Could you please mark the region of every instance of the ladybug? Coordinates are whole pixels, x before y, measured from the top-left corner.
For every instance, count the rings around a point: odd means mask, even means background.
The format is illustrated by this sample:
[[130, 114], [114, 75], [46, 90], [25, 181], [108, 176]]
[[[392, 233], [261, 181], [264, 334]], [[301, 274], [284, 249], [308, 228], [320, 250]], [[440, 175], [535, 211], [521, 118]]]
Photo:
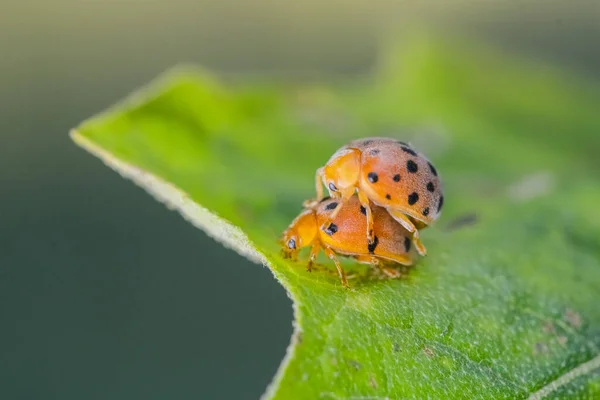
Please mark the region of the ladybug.
[[[392, 218], [385, 208], [371, 205], [370, 210], [374, 220], [373, 229], [374, 236], [372, 243], [368, 242], [364, 234], [367, 228], [367, 209], [362, 205], [357, 196], [352, 196], [341, 204], [338, 199], [326, 198], [306, 209], [293, 221], [283, 234], [281, 242], [283, 246], [283, 254], [285, 258], [290, 258], [295, 260], [300, 249], [311, 245], [310, 257], [307, 268], [309, 272], [321, 248], [335, 264], [343, 286], [348, 287], [345, 274], [335, 254], [354, 257], [358, 262], [374, 265], [378, 265], [384, 261], [389, 261], [405, 265], [412, 265], [415, 260], [415, 253], [412, 249], [412, 235]], [[324, 230], [318, 228], [327, 221], [331, 221]]]
[[[369, 243], [374, 243], [375, 235], [373, 228], [374, 217], [369, 206], [369, 201], [386, 209], [392, 217], [413, 234], [414, 243], [420, 255], [426, 255], [426, 250], [420, 240], [418, 231], [433, 223], [440, 215], [444, 202], [443, 189], [437, 170], [427, 158], [406, 143], [389, 138], [374, 137], [355, 140], [336, 151], [324, 166], [316, 171], [316, 183], [317, 201], [323, 197], [323, 184], [327, 187], [330, 196], [339, 200], [339, 204], [345, 204], [357, 191], [359, 201], [367, 212], [367, 221], [366, 232]], [[335, 218], [342, 207], [331, 213], [331, 219]], [[330, 221], [326, 221], [321, 229], [326, 229]]]

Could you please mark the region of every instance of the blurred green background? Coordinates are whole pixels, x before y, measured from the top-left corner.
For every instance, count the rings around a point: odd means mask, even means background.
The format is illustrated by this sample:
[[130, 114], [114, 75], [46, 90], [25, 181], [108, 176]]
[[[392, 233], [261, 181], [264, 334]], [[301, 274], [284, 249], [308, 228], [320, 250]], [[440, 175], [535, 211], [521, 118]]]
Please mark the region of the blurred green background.
[[339, 0], [294, 2], [269, 0], [74, 1], [4, 1], [0, 8], [0, 399], [137, 399], [258, 398], [269, 383], [285, 353], [292, 330], [292, 304], [267, 269], [248, 262], [225, 249], [69, 141], [67, 132], [82, 120], [98, 112], [176, 63], [189, 62], [201, 64], [224, 75], [245, 74], [309, 81], [352, 79], [368, 72], [376, 61], [379, 38], [392, 34], [400, 35], [421, 24], [487, 41], [512, 52], [594, 76], [600, 76], [600, 4], [596, 1], [477, 1], [473, 0], [416, 2]]

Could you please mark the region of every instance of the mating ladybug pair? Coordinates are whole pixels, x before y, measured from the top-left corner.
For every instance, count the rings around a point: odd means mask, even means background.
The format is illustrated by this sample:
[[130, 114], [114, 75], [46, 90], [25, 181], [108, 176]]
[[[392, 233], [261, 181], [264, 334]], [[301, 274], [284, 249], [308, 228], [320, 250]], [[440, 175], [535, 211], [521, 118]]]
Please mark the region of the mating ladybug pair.
[[[434, 222], [440, 215], [444, 200], [441, 182], [435, 168], [423, 155], [418, 153], [407, 144], [390, 138], [367, 138], [353, 141], [338, 150], [316, 174], [316, 185], [317, 199], [305, 202], [305, 209], [291, 224], [283, 235], [283, 252], [286, 257], [295, 258], [302, 247], [312, 246], [308, 267], [309, 271], [321, 248], [335, 263], [343, 285], [347, 286], [345, 274], [335, 254], [354, 257], [360, 262], [375, 265], [388, 261], [411, 266], [416, 257], [413, 247], [422, 257], [427, 253], [419, 237], [419, 231]], [[323, 198], [323, 184], [327, 187], [331, 197]]]

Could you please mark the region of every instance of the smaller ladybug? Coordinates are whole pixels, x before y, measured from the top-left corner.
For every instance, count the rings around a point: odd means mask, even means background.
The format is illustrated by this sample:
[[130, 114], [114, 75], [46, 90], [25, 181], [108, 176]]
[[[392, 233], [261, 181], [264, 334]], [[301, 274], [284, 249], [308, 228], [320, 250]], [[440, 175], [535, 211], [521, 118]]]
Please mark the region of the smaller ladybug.
[[[405, 265], [412, 265], [417, 257], [412, 249], [412, 235], [389, 214], [386, 209], [371, 204], [371, 211], [374, 221], [373, 227], [374, 239], [372, 243], [368, 242], [364, 234], [367, 228], [367, 210], [360, 202], [357, 196], [352, 196], [342, 204], [337, 199], [327, 198], [305, 210], [293, 221], [283, 234], [282, 240], [284, 257], [295, 260], [300, 249], [311, 245], [308, 267], [309, 272], [321, 248], [335, 264], [343, 286], [348, 287], [346, 276], [335, 254], [352, 256], [360, 262], [377, 266], [382, 261], [389, 261]], [[331, 220], [324, 231], [319, 229], [327, 220]], [[332, 217], [335, 209], [337, 215]]]
[[[367, 221], [366, 232], [369, 243], [374, 243], [375, 235], [373, 228], [374, 217], [369, 206], [369, 201], [379, 206], [386, 208], [390, 215], [412, 233], [415, 245], [420, 255], [426, 255], [426, 250], [419, 238], [419, 231], [432, 223], [440, 216], [444, 201], [442, 184], [436, 169], [426, 157], [417, 152], [406, 143], [389, 138], [365, 138], [351, 142], [337, 151], [324, 166], [317, 170], [316, 181], [317, 201], [323, 197], [323, 184], [327, 187], [331, 197], [338, 199], [341, 206], [357, 192], [359, 201], [367, 211]], [[331, 215], [331, 220], [336, 217], [341, 208], [337, 208]], [[327, 220], [321, 228], [325, 230], [331, 221]]]

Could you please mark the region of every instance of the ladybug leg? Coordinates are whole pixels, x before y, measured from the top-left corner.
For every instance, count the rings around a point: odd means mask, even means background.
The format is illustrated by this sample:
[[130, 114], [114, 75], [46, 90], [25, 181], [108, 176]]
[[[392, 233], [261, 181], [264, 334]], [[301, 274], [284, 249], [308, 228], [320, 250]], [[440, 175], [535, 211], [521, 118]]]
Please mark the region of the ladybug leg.
[[323, 231], [327, 231], [327, 229], [336, 217], [341, 210], [344, 204], [351, 198], [354, 193], [355, 189], [350, 187], [349, 189], [342, 193], [341, 197], [336, 208], [329, 214], [323, 224], [322, 224], [320, 229]]
[[367, 230], [367, 238], [369, 244], [373, 244], [375, 235], [374, 234], [372, 211], [369, 204], [369, 200], [366, 194], [358, 188], [358, 198], [360, 202], [362, 207], [366, 210]]
[[317, 198], [317, 201], [320, 201], [323, 197], [323, 181], [324, 171], [322, 167], [317, 169], [315, 178]]
[[315, 181], [316, 195], [316, 199], [318, 203], [322, 198], [323, 200], [323, 175], [324, 171], [322, 167], [316, 170]]
[[356, 256], [357, 261], [365, 264], [369, 264], [373, 267], [371, 271], [377, 279], [382, 279], [397, 278], [401, 276], [401, 273], [398, 269], [388, 265], [388, 263], [380, 261], [381, 260], [374, 256], [366, 256], [362, 255], [360, 256]]
[[337, 204], [339, 205], [333, 211], [327, 218], [320, 228], [322, 231], [327, 232], [328, 227], [329, 227], [341, 209], [342, 208], [341, 204]]
[[315, 179], [316, 199], [305, 200], [303, 203], [303, 208], [314, 208], [323, 198], [323, 167], [316, 169]]
[[418, 252], [421, 256], [425, 256], [427, 252], [425, 248], [420, 239], [418, 230], [408, 216], [399, 210], [388, 208], [386, 209], [392, 217], [398, 222], [407, 230], [412, 234], [412, 240]]
[[339, 262], [334, 252], [330, 248], [324, 247], [324, 252], [327, 256], [329, 258], [333, 261], [336, 267], [342, 284], [345, 288], [349, 288], [348, 281], [347, 283], [346, 275]]
[[358, 263], [373, 265], [378, 265], [379, 261], [377, 257], [369, 255], [358, 255], [354, 257]]
[[420, 231], [421, 230], [427, 228], [428, 225], [421, 221], [416, 220], [409, 217], [411, 221], [416, 228], [416, 229]]
[[313, 265], [319, 253], [320, 249], [320, 244], [315, 241], [316, 242], [312, 245], [309, 260], [307, 267], [307, 271], [311, 273]]
[[397, 269], [393, 268], [389, 266], [381, 266], [380, 269], [381, 271], [387, 278], [394, 279], [398, 278], [402, 276], [401, 272]]
[[323, 198], [323, 167], [316, 169], [315, 179], [316, 199], [308, 200], [304, 201], [303, 206], [305, 208], [312, 208], [316, 206]]

